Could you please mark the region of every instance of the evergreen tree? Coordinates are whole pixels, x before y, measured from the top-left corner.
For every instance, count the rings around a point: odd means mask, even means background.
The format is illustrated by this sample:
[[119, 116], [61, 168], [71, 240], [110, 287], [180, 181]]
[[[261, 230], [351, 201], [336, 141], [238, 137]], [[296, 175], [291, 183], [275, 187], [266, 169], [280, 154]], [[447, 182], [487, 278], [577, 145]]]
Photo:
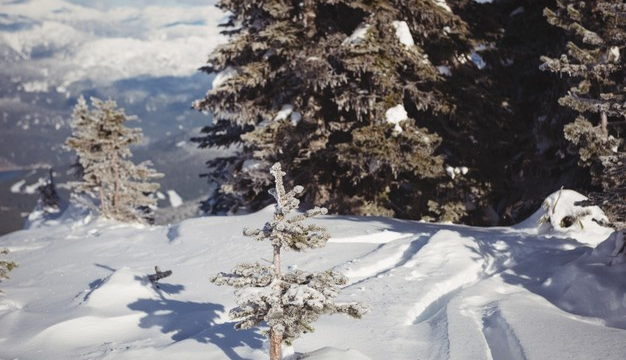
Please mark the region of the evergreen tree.
[[[468, 36], [466, 24], [443, 2], [418, 0], [406, 1], [269, 1], [222, 0], [217, 5], [230, 13], [231, 41], [213, 53], [204, 71], [218, 73], [207, 96], [194, 104], [197, 109], [211, 111], [215, 124], [203, 129], [204, 136], [195, 139], [200, 147], [237, 146], [240, 151], [235, 156], [208, 161], [220, 185], [217, 197], [204, 209], [216, 212], [231, 212], [246, 204], [257, 210], [271, 201], [264, 191], [271, 185], [268, 168], [279, 159], [289, 162], [297, 175], [295, 181], [305, 183], [304, 200], [308, 203], [325, 204], [332, 212], [387, 215], [457, 221], [468, 213], [468, 204], [486, 195], [488, 187], [472, 173], [454, 177], [445, 174], [446, 163], [464, 160], [475, 163], [479, 157], [468, 153], [467, 147], [476, 146], [466, 133], [482, 127], [496, 133], [498, 128], [466, 120], [485, 122], [481, 115], [490, 112], [488, 106], [476, 111], [476, 101], [488, 104], [482, 86], [467, 87], [465, 102], [474, 106], [459, 107], [453, 102], [459, 90], [445, 79], [443, 64], [450, 68], [475, 67], [468, 57], [473, 45]], [[453, 134], [443, 140], [439, 133]], [[493, 114], [501, 112], [499, 103]]]
[[[8, 260], [0, 260], [0, 282], [3, 280], [9, 279], [8, 273], [14, 269], [15, 268], [19, 266], [16, 262]], [[0, 248], [0, 255], [7, 255], [9, 251], [5, 248]]]
[[210, 280], [218, 285], [229, 285], [238, 289], [236, 293], [238, 306], [230, 311], [230, 316], [240, 321], [236, 324], [235, 329], [248, 329], [264, 322], [269, 328], [266, 334], [270, 340], [270, 360], [281, 360], [281, 346], [283, 341], [289, 344], [304, 333], [313, 332], [312, 323], [323, 314], [344, 313], [359, 319], [368, 309], [359, 303], [338, 303], [333, 300], [339, 295], [339, 286], [347, 283], [346, 276], [331, 270], [311, 273], [299, 270], [283, 273], [281, 265], [281, 250], [303, 251], [325, 246], [329, 236], [322, 227], [303, 223], [308, 219], [327, 212], [325, 208], [316, 207], [304, 213], [290, 216], [290, 213], [298, 208], [300, 202], [295, 196], [303, 191], [303, 186], [296, 186], [291, 192], [286, 192], [283, 183], [283, 175], [280, 164], [276, 163], [271, 167], [270, 171], [275, 180], [275, 188], [270, 191], [276, 202], [273, 219], [265, 224], [262, 229], [244, 230], [244, 234], [258, 241], [269, 241], [273, 249], [273, 265], [263, 265], [258, 262], [239, 264], [231, 274], [220, 273]]
[[152, 170], [150, 161], [136, 165], [127, 159], [132, 156], [129, 146], [138, 143], [142, 136], [140, 129], [124, 127], [124, 122], [136, 119], [126, 115], [113, 100], [104, 101], [94, 98], [90, 99], [94, 110], [90, 111], [85, 100], [81, 97], [73, 111], [72, 120], [72, 134], [65, 145], [76, 152], [78, 165], [74, 167], [82, 170], [82, 180], [70, 183], [75, 192], [87, 194], [97, 199], [100, 212], [105, 217], [127, 222], [151, 222], [152, 210], [156, 205], [156, 199], [152, 195], [158, 188], [159, 184], [149, 181], [164, 176]]
[[49, 168], [49, 176], [46, 182], [38, 187], [39, 199], [38, 198], [39, 206], [44, 212], [49, 213], [55, 213], [59, 212], [60, 208], [60, 198], [57, 192], [55, 183], [54, 178], [53, 170]]
[[554, 72], [567, 77], [571, 83], [571, 87], [566, 95], [559, 99], [559, 104], [569, 108], [578, 114], [576, 120], [565, 126], [564, 132], [566, 137], [578, 151], [580, 159], [579, 164], [590, 169], [593, 184], [602, 190], [590, 195], [591, 200], [584, 203], [603, 206], [615, 228], [623, 229], [626, 221], [626, 191], [624, 186], [626, 153], [623, 137], [626, 121], [626, 72], [625, 61], [621, 53], [626, 47], [626, 4], [621, 0], [610, 0], [579, 2], [562, 0], [557, 2], [556, 12], [546, 8], [544, 13], [549, 23], [563, 29], [570, 40], [567, 44], [567, 54], [563, 54], [558, 58], [543, 57], [542, 70]]

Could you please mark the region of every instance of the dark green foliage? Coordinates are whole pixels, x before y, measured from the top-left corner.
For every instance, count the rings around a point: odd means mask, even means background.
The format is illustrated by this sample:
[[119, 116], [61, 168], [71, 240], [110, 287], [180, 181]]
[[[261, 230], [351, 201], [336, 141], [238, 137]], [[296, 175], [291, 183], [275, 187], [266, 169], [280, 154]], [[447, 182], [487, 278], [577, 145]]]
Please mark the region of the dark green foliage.
[[159, 187], [158, 183], [148, 181], [164, 176], [154, 171], [148, 161], [137, 165], [128, 160], [132, 155], [129, 147], [140, 142], [142, 135], [140, 129], [124, 127], [124, 123], [135, 118], [127, 115], [111, 100], [105, 102], [94, 98], [90, 99], [95, 110], [90, 111], [85, 100], [81, 97], [74, 109], [72, 117], [72, 134], [65, 145], [76, 152], [79, 172], [83, 176], [71, 184], [75, 192], [88, 195], [97, 200], [100, 213], [105, 217], [126, 222], [151, 222], [152, 209], [157, 205], [153, 194]]
[[[270, 202], [265, 192], [272, 180], [267, 176], [269, 166], [279, 160], [289, 164], [295, 175], [294, 181], [306, 183], [304, 196], [305, 202], [325, 204], [332, 212], [392, 215], [413, 218], [461, 218], [468, 214], [467, 200], [478, 200], [469, 193], [484, 193], [489, 188], [485, 180], [471, 181], [468, 188], [451, 186], [451, 180], [444, 170], [446, 162], [477, 161], [459, 147], [473, 144], [466, 132], [481, 126], [475, 122], [486, 112], [457, 106], [455, 98], [460, 91], [441, 74], [436, 65], [462, 69], [475, 67], [467, 57], [474, 45], [468, 34], [467, 26], [459, 17], [430, 1], [239, 1], [219, 1], [219, 7], [232, 13], [230, 23], [239, 27], [231, 32], [231, 41], [213, 53], [204, 72], [219, 72], [215, 88], [195, 104], [196, 108], [213, 112], [215, 125], [204, 129], [204, 136], [194, 139], [203, 147], [237, 145], [241, 151], [234, 158], [209, 161], [209, 165], [221, 187], [211, 205], [212, 211], [233, 211], [247, 203], [255, 210]], [[387, 120], [387, 111], [398, 106], [406, 110], [407, 116], [392, 125]], [[490, 104], [481, 88], [470, 88], [464, 90], [472, 100]], [[443, 144], [438, 132], [455, 133], [455, 140]], [[411, 31], [414, 45], [406, 37], [401, 41], [396, 32]]]
[[557, 2], [556, 11], [546, 8], [544, 13], [549, 23], [564, 30], [568, 39], [566, 54], [561, 54], [558, 58], [542, 57], [542, 69], [564, 75], [570, 87], [569, 91], [559, 99], [559, 104], [569, 108], [578, 114], [575, 120], [564, 127], [565, 136], [577, 150], [580, 157], [579, 164], [590, 169], [592, 181], [602, 191], [592, 193], [587, 205], [593, 204], [602, 206], [614, 226], [623, 228], [626, 221], [626, 191], [624, 187], [626, 150], [624, 146], [624, 137], [626, 113], [626, 70], [623, 53], [626, 48], [626, 17], [625, 6], [622, 0], [609, 0], [580, 2], [563, 0]]
[[57, 192], [56, 185], [54, 179], [54, 174], [52, 168], [49, 171], [49, 176], [46, 182], [38, 187], [39, 197], [39, 204], [43, 211], [47, 213], [52, 213], [60, 211], [60, 204], [61, 200]]

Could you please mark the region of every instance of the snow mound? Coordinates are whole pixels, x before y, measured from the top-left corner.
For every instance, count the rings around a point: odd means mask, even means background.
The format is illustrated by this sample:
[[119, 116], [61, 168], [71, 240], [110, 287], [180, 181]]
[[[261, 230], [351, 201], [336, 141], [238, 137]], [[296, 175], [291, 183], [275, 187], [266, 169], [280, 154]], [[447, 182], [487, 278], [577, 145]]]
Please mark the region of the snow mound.
[[544, 234], [563, 235], [574, 238], [580, 242], [594, 246], [608, 237], [613, 230], [600, 224], [608, 221], [607, 217], [599, 207], [595, 206], [581, 206], [576, 203], [589, 199], [578, 192], [571, 190], [562, 189], [553, 193], [545, 199], [541, 208], [526, 220], [515, 226], [518, 229], [535, 229], [537, 234]]
[[325, 347], [318, 350], [308, 353], [302, 355], [298, 359], [302, 360], [306, 359], [307, 360], [372, 360], [372, 359], [353, 349], [349, 349], [345, 350], [340, 349], [331, 347]]
[[158, 295], [147, 278], [145, 273], [125, 267], [114, 272], [109, 276], [104, 279], [92, 290], [84, 297], [86, 306], [102, 310], [121, 310], [128, 311], [128, 304], [132, 303], [140, 299], [159, 299]]
[[617, 242], [624, 238], [620, 232], [615, 232], [607, 239], [598, 245], [593, 251], [589, 251], [576, 260], [559, 269], [554, 275], [546, 280], [543, 285], [546, 290], [551, 301], [565, 311], [582, 316], [600, 318], [606, 325], [621, 328], [626, 328], [626, 276], [626, 264], [619, 264], [612, 266], [608, 266], [615, 257], [614, 252]]

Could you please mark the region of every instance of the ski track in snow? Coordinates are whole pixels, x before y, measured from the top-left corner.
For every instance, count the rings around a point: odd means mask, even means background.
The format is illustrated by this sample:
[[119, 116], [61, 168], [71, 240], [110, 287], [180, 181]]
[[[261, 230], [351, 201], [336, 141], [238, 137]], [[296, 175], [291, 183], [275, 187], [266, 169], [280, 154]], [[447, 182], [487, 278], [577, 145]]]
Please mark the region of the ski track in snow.
[[527, 360], [525, 356], [519, 340], [515, 335], [510, 326], [501, 314], [499, 308], [496, 307], [492, 308], [488, 308], [482, 318], [483, 326], [482, 331], [490, 350], [492, 360]]

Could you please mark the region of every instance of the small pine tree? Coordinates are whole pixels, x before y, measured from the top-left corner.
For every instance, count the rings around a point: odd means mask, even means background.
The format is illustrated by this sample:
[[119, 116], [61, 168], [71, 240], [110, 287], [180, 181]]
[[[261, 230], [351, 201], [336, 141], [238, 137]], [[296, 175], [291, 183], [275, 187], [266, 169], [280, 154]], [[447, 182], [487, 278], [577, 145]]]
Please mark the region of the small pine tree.
[[622, 0], [581, 1], [557, 1], [557, 12], [545, 8], [544, 13], [550, 24], [562, 28], [571, 41], [567, 45], [568, 53], [561, 55], [558, 59], [543, 57], [541, 69], [565, 75], [571, 79], [573, 85], [567, 94], [559, 99], [559, 104], [575, 111], [578, 115], [575, 121], [565, 126], [565, 136], [578, 150], [580, 158], [579, 164], [590, 169], [593, 184], [599, 187], [601, 191], [590, 194], [590, 201], [581, 202], [585, 205], [599, 205], [605, 210], [613, 226], [618, 229], [624, 229], [626, 221], [626, 206], [625, 171], [626, 151], [621, 135], [625, 129], [626, 107], [626, 69], [624, 57], [620, 53], [626, 46], [626, 6]]
[[299, 200], [294, 197], [303, 191], [303, 186], [297, 186], [290, 192], [285, 191], [283, 183], [283, 175], [280, 164], [276, 163], [270, 170], [275, 180], [275, 188], [270, 191], [276, 202], [273, 219], [265, 224], [264, 229], [244, 230], [244, 234], [258, 241], [269, 241], [273, 248], [273, 264], [247, 263], [239, 264], [231, 274], [220, 273], [210, 281], [218, 285], [229, 285], [238, 289], [236, 293], [238, 307], [230, 310], [230, 316], [240, 321], [235, 325], [235, 329], [247, 329], [265, 322], [269, 328], [266, 334], [270, 340], [270, 360], [280, 360], [282, 342], [290, 343], [304, 333], [313, 331], [312, 323], [323, 314], [344, 313], [359, 319], [368, 309], [359, 303], [337, 303], [333, 300], [339, 295], [339, 286], [347, 283], [346, 276], [331, 270], [311, 273], [299, 270], [283, 273], [281, 267], [281, 249], [301, 251], [324, 247], [329, 237], [323, 228], [302, 222], [317, 215], [326, 214], [326, 209], [317, 207], [302, 214], [289, 216], [290, 212], [298, 208]]
[[137, 165], [128, 160], [132, 156], [129, 146], [138, 143], [142, 136], [140, 129], [124, 127], [125, 122], [136, 118], [125, 114], [123, 109], [118, 109], [116, 102], [109, 100], [105, 102], [95, 98], [90, 99], [94, 110], [90, 111], [85, 100], [81, 97], [74, 109], [72, 117], [72, 134], [65, 145], [76, 152], [78, 164], [74, 167], [81, 170], [82, 178], [70, 184], [77, 193], [84, 193], [98, 199], [100, 212], [103, 216], [125, 222], [150, 222], [152, 210], [156, 205], [156, 199], [152, 195], [160, 185], [149, 181], [164, 176], [152, 169], [149, 161]]
[[59, 212], [60, 208], [60, 203], [61, 201], [56, 189], [54, 178], [53, 170], [49, 168], [49, 176], [45, 183], [38, 187], [39, 198], [38, 200], [40, 208], [46, 213], [55, 213]]
[[[14, 269], [15, 268], [19, 266], [16, 262], [8, 260], [0, 260], [0, 282], [3, 280], [9, 279], [8, 273]], [[5, 248], [0, 248], [0, 255], [7, 255], [9, 251]]]

